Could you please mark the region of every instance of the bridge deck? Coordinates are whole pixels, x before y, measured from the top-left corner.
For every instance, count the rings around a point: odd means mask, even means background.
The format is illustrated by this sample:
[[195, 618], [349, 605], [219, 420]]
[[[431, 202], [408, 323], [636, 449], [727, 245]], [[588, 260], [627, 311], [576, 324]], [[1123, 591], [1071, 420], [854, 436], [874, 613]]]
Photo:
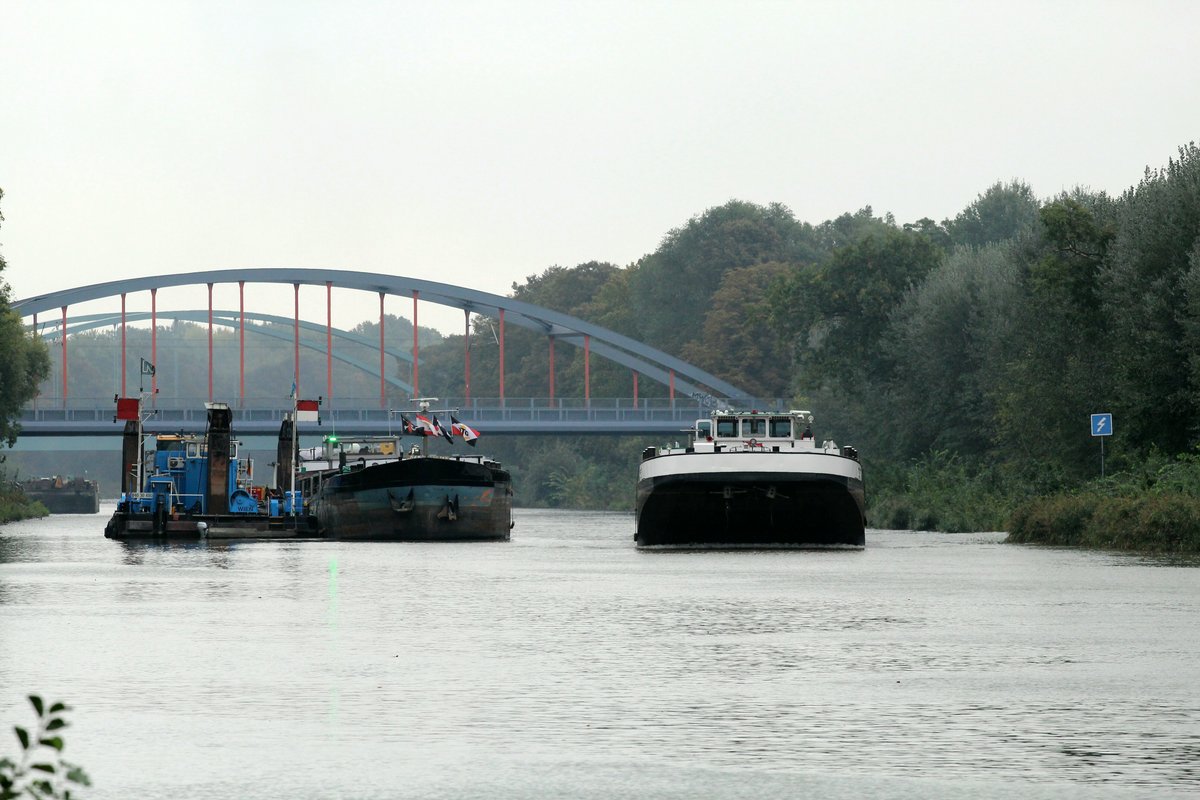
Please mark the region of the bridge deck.
[[[632, 398], [572, 399], [550, 401], [543, 398], [508, 398], [502, 403], [496, 399], [450, 402], [434, 407], [452, 409], [455, 416], [489, 434], [643, 434], [674, 433], [689, 427], [696, 418], [708, 415], [707, 401], [689, 398], [672, 401], [659, 398], [641, 399], [635, 404]], [[124, 424], [115, 420], [112, 402], [101, 405], [73, 399], [67, 408], [42, 407], [24, 409], [20, 419], [22, 437], [120, 435]], [[321, 410], [322, 424], [300, 423], [301, 432], [335, 431], [344, 435], [373, 434], [400, 431], [399, 415], [416, 413], [412, 408], [386, 409], [352, 405], [344, 401]], [[144, 424], [148, 432], [203, 432], [207, 415], [202, 403], [184, 407], [175, 400], [161, 400]], [[273, 405], [250, 403], [232, 408], [234, 434], [255, 435], [276, 434], [290, 407], [277, 403]], [[448, 414], [442, 421], [449, 425]]]

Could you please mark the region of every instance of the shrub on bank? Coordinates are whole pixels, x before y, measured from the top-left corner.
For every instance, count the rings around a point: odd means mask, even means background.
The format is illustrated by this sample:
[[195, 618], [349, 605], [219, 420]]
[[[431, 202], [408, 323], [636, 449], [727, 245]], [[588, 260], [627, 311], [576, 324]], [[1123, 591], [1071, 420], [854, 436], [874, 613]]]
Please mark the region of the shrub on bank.
[[865, 470], [867, 476], [868, 526], [881, 529], [963, 532], [1003, 529], [1013, 505], [1009, 483], [998, 470], [990, 468], [972, 468], [957, 456], [943, 451], [929, 452], [921, 459], [899, 468], [885, 465], [869, 465]]
[[18, 484], [8, 478], [4, 471], [0, 468], [0, 524], [25, 519], [47, 516], [50, 512], [42, 503], [28, 499]]
[[1008, 542], [1171, 553], [1200, 553], [1200, 497], [1173, 491], [1114, 496], [1100, 495], [1094, 492], [1038, 498], [1021, 505], [1010, 520]]

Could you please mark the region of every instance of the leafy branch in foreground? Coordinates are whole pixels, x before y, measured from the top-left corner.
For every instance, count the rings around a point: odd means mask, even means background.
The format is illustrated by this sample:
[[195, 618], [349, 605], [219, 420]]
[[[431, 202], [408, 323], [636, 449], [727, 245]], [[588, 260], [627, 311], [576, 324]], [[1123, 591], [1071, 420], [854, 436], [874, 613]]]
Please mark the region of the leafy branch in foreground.
[[71, 709], [61, 702], [47, 707], [40, 696], [31, 694], [28, 698], [38, 718], [36, 730], [32, 736], [26, 728], [14, 725], [14, 731], [21, 746], [21, 755], [17, 763], [7, 758], [0, 758], [0, 800], [12, 800], [23, 797], [38, 798], [59, 798], [66, 800], [73, 797], [71, 786], [91, 786], [90, 780], [82, 768], [62, 760], [63, 740], [58, 731], [68, 726], [63, 714]]

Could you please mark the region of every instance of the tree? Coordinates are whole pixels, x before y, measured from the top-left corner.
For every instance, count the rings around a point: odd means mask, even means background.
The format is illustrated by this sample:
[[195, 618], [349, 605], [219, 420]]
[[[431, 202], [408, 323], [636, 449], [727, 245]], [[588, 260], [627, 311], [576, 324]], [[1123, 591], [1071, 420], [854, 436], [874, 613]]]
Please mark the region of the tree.
[[867, 381], [885, 378], [887, 366], [880, 345], [890, 316], [908, 291], [938, 264], [942, 252], [924, 235], [889, 227], [880, 233], [872, 232], [838, 250], [820, 267], [797, 270], [773, 291], [770, 304], [771, 318], [779, 333], [794, 343], [801, 380], [811, 387], [834, 381], [851, 394], [864, 390]]
[[639, 327], [638, 337], [646, 343], [678, 356], [689, 341], [699, 338], [704, 317], [711, 301], [726, 273], [733, 269], [769, 262], [804, 263], [818, 260], [822, 253], [813, 227], [797, 222], [787, 207], [777, 203], [765, 206], [739, 201], [731, 201], [690, 219], [686, 225], [668, 232], [658, 249], [635, 265], [631, 279], [631, 297]]
[[1121, 442], [1143, 452], [1152, 445], [1168, 453], [1182, 453], [1196, 444], [1200, 430], [1200, 386], [1191, 368], [1196, 340], [1193, 334], [1197, 321], [1193, 304], [1195, 279], [1187, 276], [1195, 267], [1195, 255], [1200, 236], [1200, 148], [1190, 143], [1162, 169], [1147, 170], [1141, 182], [1122, 196], [1117, 213], [1118, 226], [1107, 261], [1099, 276], [1103, 313], [1112, 330], [1111, 351], [1116, 396], [1122, 403], [1113, 409], [1123, 426], [1117, 434]]
[[978, 247], [1015, 238], [1032, 230], [1038, 219], [1039, 203], [1029, 186], [1023, 182], [1014, 179], [1007, 184], [998, 182], [990, 187], [952, 220], [945, 221], [943, 225], [953, 243], [957, 245]]
[[1073, 481], [1093, 473], [1095, 441], [1081, 434], [1089, 413], [1099, 410], [1120, 410], [1121, 396], [1114, 386], [1112, 356], [1115, 344], [1100, 294], [1100, 280], [1116, 230], [1114, 203], [1105, 195], [1076, 190], [1045, 204], [1025, 254], [1028, 265], [1026, 299], [1013, 318], [1020, 320], [1020, 346], [1004, 371], [1006, 387], [1000, 407], [997, 429], [1005, 456], [1029, 464], [1051, 465], [1051, 471]]
[[[18, 419], [22, 406], [36, 395], [39, 383], [49, 374], [49, 357], [41, 341], [25, 333], [19, 315], [10, 308], [10, 290], [8, 284], [0, 276], [0, 445], [11, 447], [15, 442], [20, 429]], [[5, 259], [0, 254], [0, 275], [6, 267]], [[0, 188], [0, 200], [4, 191]]]
[[789, 274], [792, 268], [778, 261], [729, 270], [709, 304], [700, 338], [685, 347], [682, 357], [763, 399], [782, 397], [788, 393], [791, 376], [791, 355], [769, 325], [768, 297], [771, 284]]
[[1022, 300], [1019, 265], [1010, 246], [993, 245], [982, 249], [959, 248], [907, 295], [891, 317], [883, 345], [894, 366], [889, 382], [891, 404], [890, 435], [885, 438], [886, 452], [900, 459], [914, 459], [929, 451], [949, 451], [963, 456], [986, 457], [996, 437], [996, 395], [1005, 388], [995, 381], [1007, 360], [1016, 330], [1013, 322]]

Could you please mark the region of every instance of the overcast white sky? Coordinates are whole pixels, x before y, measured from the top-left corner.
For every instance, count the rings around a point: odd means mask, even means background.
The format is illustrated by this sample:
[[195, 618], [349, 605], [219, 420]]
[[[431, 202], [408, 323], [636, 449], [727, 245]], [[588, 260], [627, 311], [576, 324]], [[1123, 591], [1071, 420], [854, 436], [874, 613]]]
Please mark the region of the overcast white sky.
[[[700, 2], [300, 2], [170, 2], [0, 0], [0, 242], [13, 299], [123, 277], [222, 268], [290, 266], [381, 271], [500, 292], [549, 267], [599, 260], [626, 266], [655, 249], [666, 231], [729, 199], [782, 203], [813, 224], [866, 205], [903, 221], [953, 216], [996, 180], [1023, 179], [1043, 198], [1078, 185], [1119, 194], [1200, 134], [1200, 2]], [[378, 314], [377, 298], [335, 292], [335, 324], [350, 325]], [[291, 291], [258, 287], [247, 292], [254, 310], [291, 314]], [[421, 322], [460, 332], [462, 314], [422, 303]], [[160, 307], [203, 307], [204, 292], [160, 291]], [[305, 312], [323, 321], [324, 293], [312, 288], [304, 299]], [[236, 307], [236, 287], [218, 288], [217, 306]], [[389, 312], [409, 315], [412, 301], [389, 300]], [[130, 299], [130, 309], [149, 308], [149, 297]]]

